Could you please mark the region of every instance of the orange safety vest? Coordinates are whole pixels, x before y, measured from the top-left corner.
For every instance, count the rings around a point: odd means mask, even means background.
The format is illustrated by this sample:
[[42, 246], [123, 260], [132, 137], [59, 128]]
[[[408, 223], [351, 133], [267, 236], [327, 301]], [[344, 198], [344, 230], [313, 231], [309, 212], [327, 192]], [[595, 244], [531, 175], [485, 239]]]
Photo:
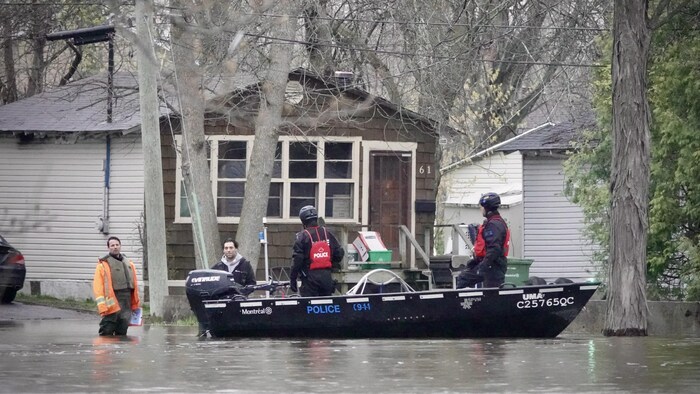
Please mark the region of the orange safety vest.
[[[93, 282], [93, 291], [99, 314], [103, 316], [115, 313], [121, 310], [112, 287], [112, 281], [111, 272], [108, 261], [99, 259], [95, 272]], [[131, 294], [131, 309], [134, 310], [140, 307], [140, 300], [138, 290], [138, 284], [134, 262], [129, 261], [129, 268], [132, 274], [134, 289]]]
[[[474, 252], [476, 257], [481, 258], [486, 257], [486, 246], [485, 241], [483, 237], [483, 230], [484, 226], [483, 224], [479, 226], [476, 241], [474, 247]], [[506, 224], [506, 235], [505, 240], [503, 245], [504, 251], [504, 256], [508, 256], [509, 248], [510, 235], [510, 231]], [[490, 220], [499, 220], [505, 224], [502, 218], [493, 218]]]

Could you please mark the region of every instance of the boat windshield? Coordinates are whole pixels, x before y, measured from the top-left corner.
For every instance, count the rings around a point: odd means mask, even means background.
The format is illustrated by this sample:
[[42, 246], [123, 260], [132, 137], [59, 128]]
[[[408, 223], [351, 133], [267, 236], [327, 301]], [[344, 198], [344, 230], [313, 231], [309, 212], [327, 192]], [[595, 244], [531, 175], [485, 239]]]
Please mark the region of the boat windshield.
[[348, 290], [346, 294], [350, 295], [363, 294], [386, 293], [409, 292], [414, 292], [416, 291], [395, 273], [386, 269], [376, 269], [369, 272], [362, 277], [355, 286]]

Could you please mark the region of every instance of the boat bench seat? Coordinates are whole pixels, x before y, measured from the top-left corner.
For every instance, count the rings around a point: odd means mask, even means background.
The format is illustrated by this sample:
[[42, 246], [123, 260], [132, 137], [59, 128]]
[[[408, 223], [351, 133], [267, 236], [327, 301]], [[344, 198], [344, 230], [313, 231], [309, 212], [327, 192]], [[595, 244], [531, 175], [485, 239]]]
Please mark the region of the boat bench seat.
[[453, 272], [458, 272], [461, 270], [453, 267], [453, 255], [439, 255], [430, 257], [430, 264], [429, 268], [431, 272], [431, 275], [434, 286], [438, 288], [452, 288], [453, 284]]

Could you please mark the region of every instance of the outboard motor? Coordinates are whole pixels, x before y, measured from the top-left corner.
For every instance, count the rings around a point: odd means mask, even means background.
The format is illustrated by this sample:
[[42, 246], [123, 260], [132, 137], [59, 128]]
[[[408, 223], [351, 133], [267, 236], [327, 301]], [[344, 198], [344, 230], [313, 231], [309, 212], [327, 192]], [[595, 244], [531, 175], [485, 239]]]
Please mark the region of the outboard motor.
[[204, 334], [208, 329], [208, 319], [203, 301], [208, 300], [227, 298], [233, 298], [240, 295], [240, 285], [234, 282], [233, 275], [225, 271], [206, 269], [190, 271], [186, 280], [186, 293], [191, 309], [195, 314], [200, 324], [200, 334]]

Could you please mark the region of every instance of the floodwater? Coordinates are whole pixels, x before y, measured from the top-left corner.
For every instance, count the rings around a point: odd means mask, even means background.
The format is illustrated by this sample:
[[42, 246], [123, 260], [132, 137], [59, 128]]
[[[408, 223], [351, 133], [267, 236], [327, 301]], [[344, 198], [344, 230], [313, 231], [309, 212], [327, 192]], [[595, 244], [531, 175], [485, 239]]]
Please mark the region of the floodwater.
[[96, 335], [98, 320], [49, 320], [0, 322], [0, 392], [16, 393], [25, 392], [224, 392], [287, 393], [292, 392], [347, 393], [552, 392], [670, 392], [696, 392], [700, 386], [700, 338], [615, 338], [564, 335], [552, 340], [493, 339], [479, 340], [198, 340], [195, 327], [173, 327], [153, 326], [131, 327], [127, 338], [101, 338]]

